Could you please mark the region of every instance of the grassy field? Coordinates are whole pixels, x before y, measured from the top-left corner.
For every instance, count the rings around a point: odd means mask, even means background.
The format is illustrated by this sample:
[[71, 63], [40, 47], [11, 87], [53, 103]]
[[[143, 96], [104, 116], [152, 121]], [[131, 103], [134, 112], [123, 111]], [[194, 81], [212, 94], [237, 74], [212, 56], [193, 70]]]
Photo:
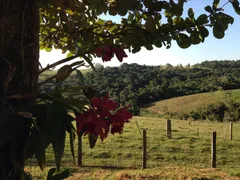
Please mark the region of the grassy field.
[[[204, 121], [188, 121], [172, 120], [172, 139], [166, 139], [165, 132], [166, 120], [157, 118], [134, 117], [132, 121], [126, 125], [123, 135], [110, 135], [103, 143], [99, 140], [94, 148], [90, 149], [88, 144], [87, 137], [83, 137], [83, 167], [79, 168], [73, 165], [73, 162], [68, 144], [65, 150], [65, 155], [63, 159], [63, 167], [69, 168], [72, 173], [70, 180], [81, 179], [107, 179], [111, 180], [120, 179], [206, 179], [240, 179], [240, 158], [239, 154], [240, 150], [240, 123], [234, 123], [234, 128], [233, 141], [228, 140], [229, 134], [229, 124]], [[217, 169], [210, 169], [211, 155], [211, 137], [212, 131], [217, 131]], [[142, 128], [147, 128], [147, 151], [148, 155], [147, 162], [147, 169], [142, 171], [142, 134], [140, 134]], [[33, 159], [27, 163], [32, 166], [26, 169], [33, 174], [35, 179], [44, 179], [46, 172], [41, 172], [36, 166], [36, 161]], [[50, 147], [47, 154], [47, 159], [48, 168], [54, 164], [53, 155]], [[197, 128], [200, 132], [198, 137]]]
[[171, 113], [188, 113], [193, 110], [206, 106], [210, 104], [214, 104], [218, 102], [226, 102], [230, 100], [235, 100], [239, 102], [240, 100], [240, 90], [238, 89], [236, 90], [218, 91], [214, 92], [197, 94], [179, 97], [161, 101], [154, 103], [150, 104], [146, 109], [160, 114], [164, 114], [168, 112]]

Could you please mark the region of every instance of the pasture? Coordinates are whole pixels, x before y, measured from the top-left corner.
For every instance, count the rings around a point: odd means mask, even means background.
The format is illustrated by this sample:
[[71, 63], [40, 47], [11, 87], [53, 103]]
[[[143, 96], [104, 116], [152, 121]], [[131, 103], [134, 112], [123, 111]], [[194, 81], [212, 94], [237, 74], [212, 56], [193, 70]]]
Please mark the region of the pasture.
[[[240, 158], [239, 154], [240, 150], [240, 123], [233, 123], [233, 140], [229, 140], [229, 123], [221, 123], [205, 121], [194, 121], [172, 120], [172, 139], [166, 139], [166, 119], [139, 117], [135, 117], [125, 126], [124, 133], [120, 135], [116, 134], [115, 135], [109, 134], [108, 138], [102, 143], [99, 138], [94, 148], [90, 150], [87, 137], [84, 136], [82, 141], [83, 145], [83, 167], [74, 166], [68, 142], [66, 144], [65, 153], [62, 164], [62, 169], [69, 168], [73, 175], [68, 179], [113, 179], [182, 179], [240, 179]], [[217, 131], [217, 169], [211, 169], [211, 139], [212, 131]], [[27, 170], [31, 172], [36, 179], [45, 179], [47, 171], [41, 172], [36, 163], [36, 159], [31, 159], [28, 164]], [[142, 170], [142, 129], [147, 127], [147, 169]], [[54, 164], [53, 154], [50, 146], [47, 152], [47, 166], [46, 170], [55, 165]], [[77, 139], [75, 142], [75, 151], [77, 155]]]
[[160, 101], [147, 105], [146, 109], [153, 112], [160, 114], [173, 113], [188, 113], [199, 108], [205, 107], [209, 105], [210, 104], [215, 104], [219, 102], [223, 102], [225, 103], [232, 100], [239, 102], [240, 102], [240, 89], [235, 89], [237, 90], [229, 90], [212, 92], [189, 95], [178, 97]]

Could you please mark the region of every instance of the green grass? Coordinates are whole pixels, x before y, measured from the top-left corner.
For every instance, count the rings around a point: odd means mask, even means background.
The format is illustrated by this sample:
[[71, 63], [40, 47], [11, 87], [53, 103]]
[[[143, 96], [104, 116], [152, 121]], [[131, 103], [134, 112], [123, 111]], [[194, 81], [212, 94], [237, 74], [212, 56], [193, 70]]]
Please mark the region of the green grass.
[[[172, 179], [179, 176], [179, 179], [184, 179], [183, 177], [194, 179], [206, 178], [211, 179], [224, 179], [227, 177], [240, 176], [240, 158], [239, 154], [240, 146], [240, 123], [234, 123], [234, 132], [232, 141], [228, 140], [229, 127], [229, 123], [221, 123], [205, 121], [188, 121], [172, 120], [172, 139], [166, 139], [165, 134], [165, 128], [166, 120], [157, 118], [134, 117], [132, 121], [126, 125], [123, 135], [111, 135], [102, 143], [99, 139], [94, 148], [90, 149], [88, 144], [87, 137], [83, 136], [83, 163], [84, 167], [80, 168], [76, 168], [73, 164], [72, 158], [70, 154], [70, 149], [67, 143], [63, 160], [63, 167], [68, 167], [72, 171], [74, 175], [71, 179], [77, 179], [81, 176], [85, 179], [165, 179]], [[147, 149], [148, 155], [147, 166], [148, 170], [141, 170], [142, 164], [142, 134], [140, 135], [137, 124], [138, 122], [140, 129], [147, 128]], [[209, 169], [211, 162], [211, 135], [213, 130], [217, 131], [217, 170]], [[31, 166], [31, 170], [28, 168], [35, 178], [40, 177], [40, 179], [44, 179], [46, 172], [41, 173], [37, 167]], [[50, 147], [47, 154], [47, 164], [54, 164], [54, 157]], [[32, 165], [36, 164], [34, 159], [31, 160]], [[199, 138], [197, 135], [197, 127], [199, 130]], [[76, 146], [77, 151], [77, 141]]]
[[171, 113], [188, 113], [193, 110], [206, 106], [210, 104], [214, 104], [218, 102], [226, 102], [230, 100], [235, 100], [239, 102], [240, 100], [240, 91], [238, 88], [237, 90], [217, 91], [216, 92], [204, 93], [197, 94], [173, 98], [167, 100], [163, 100], [155, 103], [150, 104], [146, 109], [147, 110], [155, 112], [160, 114]]

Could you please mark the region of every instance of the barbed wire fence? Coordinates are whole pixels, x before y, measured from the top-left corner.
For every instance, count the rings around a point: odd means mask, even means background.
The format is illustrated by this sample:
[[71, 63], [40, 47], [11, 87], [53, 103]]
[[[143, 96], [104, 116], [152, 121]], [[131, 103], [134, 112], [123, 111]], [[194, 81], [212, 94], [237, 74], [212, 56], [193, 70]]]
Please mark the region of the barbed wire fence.
[[[171, 132], [171, 137], [167, 137], [169, 127], [162, 127], [156, 130], [148, 129], [140, 127], [138, 125], [126, 130], [122, 135], [113, 137], [103, 142], [98, 142], [96, 146], [92, 149], [89, 148], [87, 136], [82, 136], [82, 153], [80, 153], [81, 162], [81, 166], [86, 167], [96, 167], [122, 169], [120, 168], [135, 169], [150, 168], [172, 166], [179, 166], [199, 168], [210, 168], [212, 159], [211, 157], [212, 141], [212, 136], [210, 132], [207, 136], [196, 124], [189, 123], [190, 128], [180, 127], [183, 129], [177, 130], [174, 126], [170, 128]], [[236, 143], [240, 140], [240, 133], [237, 135], [229, 134], [230, 132], [234, 133], [234, 127], [231, 123], [229, 126], [217, 130], [216, 149], [216, 164], [217, 168], [240, 168], [240, 157], [238, 153], [240, 150], [240, 143]], [[75, 149], [75, 160], [76, 164], [74, 164], [74, 160], [70, 148], [67, 136], [64, 154], [62, 161], [62, 167], [68, 168], [77, 167], [78, 160], [78, 139], [75, 139], [74, 143]], [[32, 174], [38, 174], [42, 172], [38, 166], [36, 158], [32, 158], [27, 161], [27, 170]], [[55, 166], [54, 155], [51, 145], [46, 152], [46, 170]], [[145, 132], [145, 141], [143, 134], [144, 130]], [[144, 151], [144, 145], [145, 147], [145, 154]], [[236, 123], [239, 127], [240, 125]]]

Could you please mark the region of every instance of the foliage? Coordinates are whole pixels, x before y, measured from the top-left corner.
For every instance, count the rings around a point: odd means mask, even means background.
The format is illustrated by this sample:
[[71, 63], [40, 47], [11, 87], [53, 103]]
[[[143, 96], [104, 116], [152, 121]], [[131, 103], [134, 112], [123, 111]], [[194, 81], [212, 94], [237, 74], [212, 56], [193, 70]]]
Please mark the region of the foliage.
[[[126, 48], [130, 48], [133, 53], [139, 52], [142, 46], [151, 51], [153, 46], [160, 47], [163, 45], [169, 48], [172, 40], [176, 40], [180, 48], [187, 48], [193, 44], [198, 44], [204, 41], [209, 34], [208, 26], [213, 29], [213, 35], [219, 39], [223, 38], [229, 25], [233, 23], [234, 19], [223, 11], [226, 4], [232, 4], [236, 12], [239, 13], [239, 6], [238, 1], [231, 1], [221, 6], [219, 1], [214, 1], [212, 5], [205, 7], [206, 13], [197, 17], [191, 7], [187, 11], [188, 17], [183, 17], [184, 7], [186, 0], [180, 0], [176, 2], [172, 0], [168, 1], [136, 0], [127, 1], [125, 0], [118, 1], [114, 0], [110, 1], [86, 0], [82, 1], [67, 0], [63, 1], [52, 0], [48, 1], [42, 1], [40, 4], [41, 22], [40, 47], [50, 52], [53, 46], [66, 52], [68, 49], [72, 54], [79, 53], [83, 55], [86, 51], [90, 56], [94, 55], [95, 49], [105, 45]], [[104, 21], [98, 17], [102, 14], [108, 14], [113, 16], [118, 15], [123, 17], [121, 23], [116, 23], [109, 20]], [[164, 15], [160, 15], [163, 11]]]
[[50, 169], [47, 176], [47, 180], [59, 180], [66, 179], [70, 175], [68, 170], [67, 169], [60, 173], [56, 174], [54, 174], [56, 170], [56, 168], [51, 168], [53, 169]]
[[207, 119], [213, 121], [221, 121], [219, 122], [226, 121], [239, 121], [240, 117], [240, 103], [238, 102], [231, 101], [223, 103], [224, 102], [222, 102], [214, 104], [211, 104], [206, 107], [200, 108], [194, 111], [191, 111], [189, 115], [190, 118], [191, 116], [194, 120], [203, 119]]

